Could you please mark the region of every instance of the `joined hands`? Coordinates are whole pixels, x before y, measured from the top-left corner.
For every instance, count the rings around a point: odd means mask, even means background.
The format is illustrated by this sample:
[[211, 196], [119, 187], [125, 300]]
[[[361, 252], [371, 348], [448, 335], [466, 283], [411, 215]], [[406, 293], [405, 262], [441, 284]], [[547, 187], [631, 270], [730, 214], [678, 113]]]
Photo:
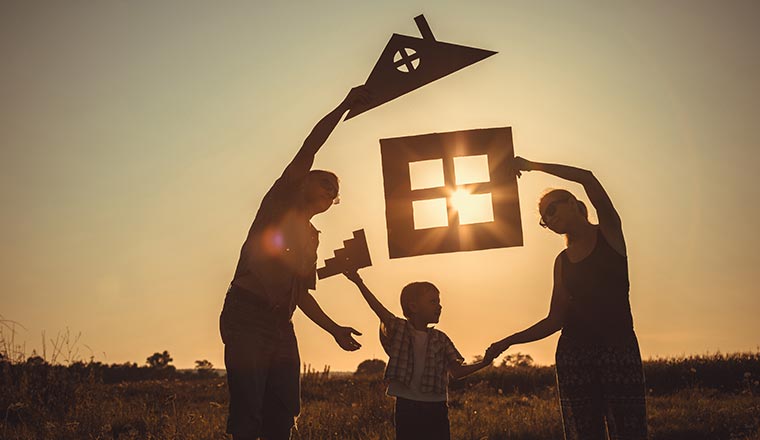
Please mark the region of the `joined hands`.
[[485, 354], [484, 360], [491, 362], [509, 348], [510, 344], [504, 340], [500, 340], [490, 345]]

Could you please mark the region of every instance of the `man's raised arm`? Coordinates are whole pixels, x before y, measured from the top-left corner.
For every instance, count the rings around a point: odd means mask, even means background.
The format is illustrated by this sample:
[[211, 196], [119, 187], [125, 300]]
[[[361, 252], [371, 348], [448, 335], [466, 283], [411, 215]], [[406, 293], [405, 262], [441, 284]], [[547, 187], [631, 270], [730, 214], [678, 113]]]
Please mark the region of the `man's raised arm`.
[[317, 152], [322, 147], [345, 113], [358, 103], [366, 103], [369, 99], [369, 94], [364, 86], [358, 86], [353, 88], [338, 106], [320, 120], [315, 126], [307, 137], [294, 158], [286, 168], [283, 175], [289, 178], [297, 179], [308, 173], [312, 166]]

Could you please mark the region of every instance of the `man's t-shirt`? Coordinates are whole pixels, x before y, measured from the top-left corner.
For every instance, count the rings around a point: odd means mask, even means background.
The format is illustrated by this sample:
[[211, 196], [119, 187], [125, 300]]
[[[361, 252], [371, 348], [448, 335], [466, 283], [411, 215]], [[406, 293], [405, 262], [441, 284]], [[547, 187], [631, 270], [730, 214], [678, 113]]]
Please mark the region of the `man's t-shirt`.
[[240, 257], [232, 282], [235, 286], [249, 291], [272, 306], [285, 308], [292, 314], [295, 308], [299, 295], [316, 286], [316, 266], [318, 239], [318, 232], [311, 223], [297, 212], [300, 187], [303, 176], [299, 179], [288, 178], [285, 173], [274, 184], [265, 196], [258, 211], [241, 250]]

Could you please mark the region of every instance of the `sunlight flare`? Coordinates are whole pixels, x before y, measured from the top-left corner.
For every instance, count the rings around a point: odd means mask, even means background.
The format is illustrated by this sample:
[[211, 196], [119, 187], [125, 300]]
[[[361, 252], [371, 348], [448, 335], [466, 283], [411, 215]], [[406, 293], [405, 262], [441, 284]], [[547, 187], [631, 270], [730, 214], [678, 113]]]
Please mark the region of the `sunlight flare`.
[[490, 193], [477, 194], [473, 194], [465, 189], [460, 188], [453, 192], [450, 198], [452, 205], [457, 211], [459, 215], [459, 223], [463, 225], [468, 224], [492, 222], [494, 221], [492, 198]]

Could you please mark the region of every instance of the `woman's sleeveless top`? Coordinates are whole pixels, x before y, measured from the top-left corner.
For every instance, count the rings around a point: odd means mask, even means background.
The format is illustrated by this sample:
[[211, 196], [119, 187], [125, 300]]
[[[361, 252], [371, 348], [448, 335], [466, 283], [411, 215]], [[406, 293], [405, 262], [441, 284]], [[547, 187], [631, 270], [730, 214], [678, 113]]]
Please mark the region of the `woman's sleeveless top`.
[[561, 253], [562, 263], [561, 277], [565, 288], [569, 295], [569, 305], [562, 331], [562, 336], [579, 344], [622, 344], [635, 338], [629, 299], [629, 285], [627, 257], [621, 255], [610, 246], [598, 228], [596, 245], [589, 256], [575, 263], [571, 262], [567, 256], [566, 250]]

